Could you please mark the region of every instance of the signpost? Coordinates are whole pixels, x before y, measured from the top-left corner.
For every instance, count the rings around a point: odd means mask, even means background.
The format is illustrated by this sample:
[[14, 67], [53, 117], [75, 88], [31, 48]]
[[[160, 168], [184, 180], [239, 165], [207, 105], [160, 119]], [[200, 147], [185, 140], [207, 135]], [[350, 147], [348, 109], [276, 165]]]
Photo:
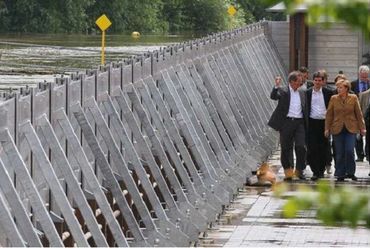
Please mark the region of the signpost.
[[102, 33], [102, 43], [101, 60], [101, 65], [104, 65], [105, 63], [105, 56], [104, 52], [105, 48], [105, 30], [109, 28], [110, 27], [112, 23], [111, 22], [104, 13], [103, 15], [98, 18], [95, 23], [101, 29]]

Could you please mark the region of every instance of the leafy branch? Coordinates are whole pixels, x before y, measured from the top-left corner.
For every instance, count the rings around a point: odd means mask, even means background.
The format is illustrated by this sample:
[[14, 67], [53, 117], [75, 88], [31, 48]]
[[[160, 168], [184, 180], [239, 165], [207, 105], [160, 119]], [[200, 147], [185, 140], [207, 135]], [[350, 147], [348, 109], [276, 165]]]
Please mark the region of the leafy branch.
[[[332, 226], [343, 225], [354, 228], [360, 225], [364, 225], [368, 228], [370, 228], [370, 203], [368, 191], [349, 186], [343, 187], [335, 187], [326, 181], [321, 181], [317, 184], [316, 189], [309, 188], [306, 186], [299, 189], [297, 195], [289, 197], [283, 208], [283, 213], [284, 217], [291, 218], [296, 217], [299, 211], [312, 209], [316, 210], [316, 217], [326, 225]], [[284, 184], [277, 187], [274, 194], [279, 197], [285, 196], [286, 186]]]

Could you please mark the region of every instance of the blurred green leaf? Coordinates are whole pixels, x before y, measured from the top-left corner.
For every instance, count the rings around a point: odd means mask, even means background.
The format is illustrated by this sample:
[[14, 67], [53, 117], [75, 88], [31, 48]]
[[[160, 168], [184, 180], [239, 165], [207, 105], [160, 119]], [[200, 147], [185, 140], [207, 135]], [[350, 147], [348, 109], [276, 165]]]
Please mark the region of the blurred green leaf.
[[273, 185], [273, 192], [275, 197], [282, 197], [283, 194], [288, 191], [288, 185], [285, 183], [277, 183]]
[[318, 219], [322, 221], [326, 225], [345, 225], [355, 229], [360, 223], [366, 223], [367, 228], [370, 228], [370, 219], [369, 194], [358, 189], [350, 186], [335, 188], [327, 182], [319, 182], [315, 190], [305, 187], [299, 189], [297, 195], [288, 199], [283, 208], [283, 214], [285, 217], [292, 218], [296, 217], [297, 213], [302, 210], [312, 209], [317, 210], [316, 215]]
[[294, 199], [290, 199], [284, 206], [283, 209], [283, 213], [284, 217], [288, 218], [292, 218], [296, 217], [298, 211], [298, 207], [299, 207], [297, 203]]

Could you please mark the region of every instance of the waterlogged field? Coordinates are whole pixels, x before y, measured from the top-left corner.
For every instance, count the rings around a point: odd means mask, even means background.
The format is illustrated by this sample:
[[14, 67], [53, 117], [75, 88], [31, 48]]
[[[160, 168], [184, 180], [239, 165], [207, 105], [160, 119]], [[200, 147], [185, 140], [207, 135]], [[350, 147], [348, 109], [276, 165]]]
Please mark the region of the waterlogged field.
[[[100, 64], [101, 54], [101, 35], [54, 35], [46, 34], [42, 35], [12, 34], [2, 34], [0, 37], [0, 89], [5, 90], [11, 88], [18, 88], [25, 85], [33, 86], [39, 82], [53, 82], [54, 78], [63, 75], [68, 75], [74, 72], [95, 68]], [[106, 54], [105, 59], [106, 63], [119, 61], [130, 56], [140, 54], [148, 51], [159, 50], [161, 47], [195, 38], [193, 35], [185, 34], [179, 35], [143, 35], [136, 40], [129, 35], [106, 35]]]

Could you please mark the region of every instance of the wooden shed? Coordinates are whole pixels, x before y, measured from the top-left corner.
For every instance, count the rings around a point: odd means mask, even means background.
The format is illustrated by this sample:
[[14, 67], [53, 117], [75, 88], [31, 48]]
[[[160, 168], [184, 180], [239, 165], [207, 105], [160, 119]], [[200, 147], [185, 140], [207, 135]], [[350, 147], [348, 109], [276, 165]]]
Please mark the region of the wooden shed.
[[[321, 25], [306, 27], [301, 22], [306, 10], [305, 5], [299, 6], [296, 16], [288, 16], [287, 21], [271, 21], [269, 24], [272, 38], [286, 66], [290, 71], [298, 68], [301, 66], [307, 66], [311, 73], [320, 69], [324, 69], [328, 72], [329, 78], [329, 82], [333, 80], [338, 71], [342, 71], [351, 79], [357, 78], [358, 67], [367, 61], [366, 55], [369, 54], [370, 48], [369, 43], [365, 41], [363, 33], [352, 28], [343, 23], [333, 23], [329, 28], [325, 28]], [[285, 11], [284, 3], [280, 3], [268, 9], [273, 12]]]

